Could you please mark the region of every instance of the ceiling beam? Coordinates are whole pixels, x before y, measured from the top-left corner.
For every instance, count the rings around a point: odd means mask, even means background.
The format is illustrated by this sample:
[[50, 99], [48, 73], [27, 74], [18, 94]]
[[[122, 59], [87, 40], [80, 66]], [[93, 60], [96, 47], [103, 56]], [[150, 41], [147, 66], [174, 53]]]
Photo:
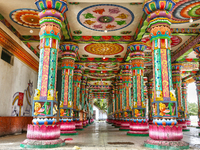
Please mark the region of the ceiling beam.
[[175, 61], [185, 53], [196, 45], [200, 42], [200, 35], [197, 35], [199, 36], [189, 38], [188, 41], [187, 41], [176, 50], [172, 55], [172, 59], [171, 59], [173, 63]]

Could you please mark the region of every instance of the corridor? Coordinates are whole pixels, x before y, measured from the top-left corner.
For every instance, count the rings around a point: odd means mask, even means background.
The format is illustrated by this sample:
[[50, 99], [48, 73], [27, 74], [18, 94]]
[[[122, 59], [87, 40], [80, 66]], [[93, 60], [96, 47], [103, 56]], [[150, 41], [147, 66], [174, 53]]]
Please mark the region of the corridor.
[[[144, 149], [149, 149], [144, 147], [143, 146], [143, 142], [150, 137], [140, 137], [128, 136], [126, 135], [127, 131], [119, 131], [119, 129], [111, 125], [104, 122], [95, 122], [95, 123], [89, 126], [82, 131], [78, 131], [78, 135], [70, 136], [61, 136], [62, 139], [69, 138], [73, 138], [73, 140], [71, 141], [66, 141], [66, 145], [62, 147], [54, 148], [55, 149], [62, 149], [71, 150], [75, 149], [74, 146], [76, 146], [80, 148], [80, 150], [123, 150]], [[24, 149], [19, 146], [21, 141], [22, 142], [25, 138], [26, 140], [26, 135], [24, 132], [23, 134], [19, 134], [6, 136], [4, 137], [0, 137], [0, 149]], [[193, 149], [200, 149], [200, 137], [198, 137], [198, 132], [199, 134], [200, 130], [193, 127], [190, 127], [190, 132], [183, 132], [184, 136], [183, 141], [189, 142], [190, 144], [190, 148]]]

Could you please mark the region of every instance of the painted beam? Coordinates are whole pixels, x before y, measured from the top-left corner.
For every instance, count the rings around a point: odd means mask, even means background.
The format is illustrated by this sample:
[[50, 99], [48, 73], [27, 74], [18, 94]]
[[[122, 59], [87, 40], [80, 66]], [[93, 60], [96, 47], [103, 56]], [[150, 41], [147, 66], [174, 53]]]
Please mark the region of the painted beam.
[[189, 38], [189, 40], [187, 41], [175, 51], [172, 55], [172, 62], [176, 61], [176, 60], [189, 50], [199, 43], [200, 41], [200, 35], [197, 35], [199, 36]]

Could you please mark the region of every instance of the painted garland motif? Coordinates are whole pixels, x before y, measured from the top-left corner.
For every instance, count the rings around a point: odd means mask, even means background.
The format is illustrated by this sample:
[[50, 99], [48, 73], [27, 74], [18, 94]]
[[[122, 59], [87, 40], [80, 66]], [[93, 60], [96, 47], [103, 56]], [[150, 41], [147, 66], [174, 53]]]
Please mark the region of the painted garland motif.
[[113, 55], [121, 53], [124, 49], [124, 47], [119, 44], [100, 44], [92, 43], [94, 44], [90, 44], [86, 46], [85, 47], [85, 51], [87, 51], [89, 53], [97, 55]]
[[22, 26], [30, 28], [38, 28], [38, 29], [40, 28], [39, 21], [38, 11], [33, 9], [15, 9], [17, 10], [13, 10], [10, 14], [10, 17], [12, 21]]
[[106, 30], [109, 32], [109, 31], [113, 31], [118, 30], [124, 28], [128, 26], [133, 22], [134, 18], [134, 14], [128, 9], [124, 7], [119, 5], [107, 4], [99, 4], [97, 5], [93, 5], [85, 8], [78, 13], [77, 18], [78, 22], [83, 26], [89, 29], [102, 32]]
[[[178, 45], [182, 42], [182, 38], [178, 36], [171, 36], [171, 47], [174, 47]], [[141, 41], [147, 44], [147, 49], [145, 50], [151, 50], [151, 46], [150, 39], [149, 37], [146, 37], [141, 40]]]
[[118, 67], [118, 63], [89, 63], [85, 65], [87, 67], [93, 69], [114, 69]]
[[200, 19], [200, 1], [198, 0], [183, 0], [177, 3], [176, 4], [173, 10], [172, 11], [173, 18], [172, 19], [172, 23], [187, 23], [191, 17], [192, 18], [194, 19], [192, 20], [196, 20]]

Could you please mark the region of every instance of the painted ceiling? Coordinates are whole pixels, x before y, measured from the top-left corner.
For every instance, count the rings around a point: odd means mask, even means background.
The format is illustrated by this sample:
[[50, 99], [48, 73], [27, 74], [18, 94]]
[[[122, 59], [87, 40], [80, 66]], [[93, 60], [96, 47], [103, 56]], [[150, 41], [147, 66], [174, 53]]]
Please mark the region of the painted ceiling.
[[[137, 41], [142, 41], [146, 43], [148, 47], [145, 51], [145, 75], [150, 77], [152, 77], [151, 45], [147, 28], [146, 16], [143, 11], [143, 6], [144, 0], [134, 0], [136, 1], [128, 0], [124, 1], [118, 0], [92, 0], [68, 0], [68, 10], [64, 16], [65, 20], [63, 23], [62, 32], [62, 37], [61, 41], [73, 41], [78, 43], [79, 47], [78, 56], [75, 61], [84, 63], [85, 72], [88, 76], [88, 79], [91, 83], [91, 85], [97, 85], [105, 84], [111, 85], [116, 75], [120, 73], [120, 63], [126, 62], [130, 62], [129, 54], [127, 51], [127, 45], [132, 42]], [[172, 52], [172, 61], [176, 61], [184, 63], [184, 66], [182, 72], [184, 77], [192, 72], [197, 70], [198, 64], [195, 51], [193, 53], [193, 47], [195, 46], [200, 30], [200, 0], [176, 0], [176, 5], [171, 13], [173, 15], [171, 28], [172, 34], [171, 40]], [[22, 41], [33, 53], [39, 57], [39, 33], [40, 29], [39, 22], [38, 11], [35, 4], [35, 0], [10, 0], [0, 1], [0, 21]], [[189, 21], [193, 18], [193, 22]]]

